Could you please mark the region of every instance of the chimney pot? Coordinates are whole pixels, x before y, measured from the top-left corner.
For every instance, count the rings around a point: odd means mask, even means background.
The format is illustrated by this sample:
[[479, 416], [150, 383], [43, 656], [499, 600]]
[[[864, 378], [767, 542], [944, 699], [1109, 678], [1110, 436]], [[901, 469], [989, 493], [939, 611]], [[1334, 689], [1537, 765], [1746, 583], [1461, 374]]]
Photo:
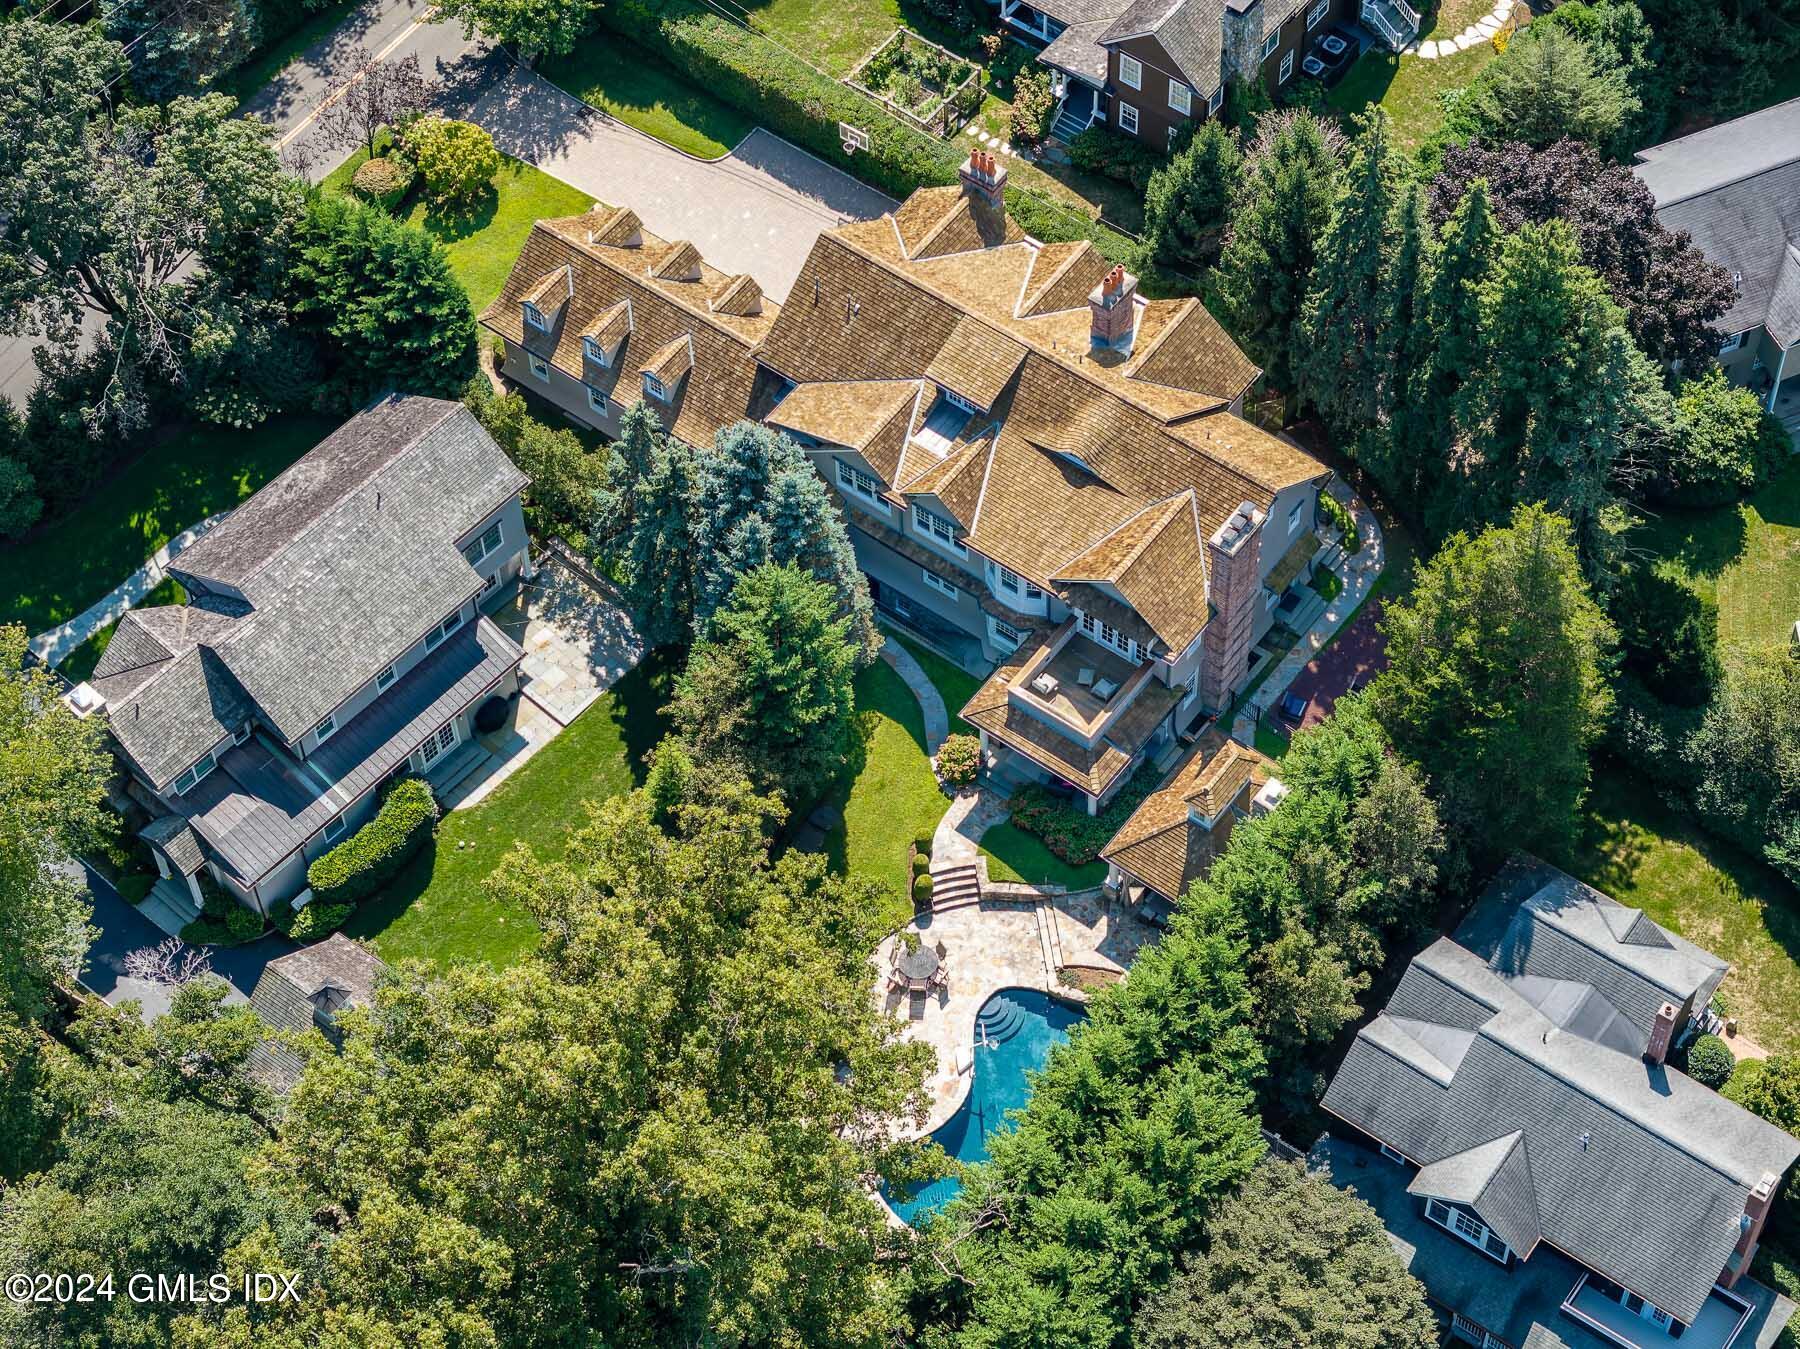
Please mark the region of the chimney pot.
[[1674, 1034], [1678, 1010], [1673, 1003], [1664, 1002], [1657, 1012], [1644, 1053], [1644, 1060], [1653, 1065], [1662, 1065], [1666, 1060]]
[[1093, 347], [1129, 352], [1135, 333], [1135, 295], [1138, 279], [1116, 263], [1104, 276], [1100, 284], [1089, 296], [1090, 318], [1090, 340]]

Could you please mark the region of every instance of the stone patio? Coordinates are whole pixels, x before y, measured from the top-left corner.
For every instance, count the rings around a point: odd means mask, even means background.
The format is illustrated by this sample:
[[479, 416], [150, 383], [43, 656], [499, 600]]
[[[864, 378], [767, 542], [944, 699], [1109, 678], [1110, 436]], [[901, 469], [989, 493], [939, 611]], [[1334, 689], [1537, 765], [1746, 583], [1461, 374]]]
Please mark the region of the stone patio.
[[580, 572], [554, 555], [541, 564], [532, 580], [522, 581], [515, 596], [493, 614], [494, 621], [525, 650], [521, 670], [523, 694], [556, 721], [559, 727], [567, 725], [643, 657], [645, 645], [616, 593], [602, 580]]

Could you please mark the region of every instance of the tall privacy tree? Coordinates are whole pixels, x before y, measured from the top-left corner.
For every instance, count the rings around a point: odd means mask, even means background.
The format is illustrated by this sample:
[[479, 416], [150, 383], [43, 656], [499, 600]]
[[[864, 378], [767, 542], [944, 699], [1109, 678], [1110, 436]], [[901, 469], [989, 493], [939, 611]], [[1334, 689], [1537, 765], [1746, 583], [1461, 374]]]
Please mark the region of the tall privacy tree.
[[1536, 147], [1545, 147], [1567, 136], [1607, 149], [1640, 108], [1622, 69], [1598, 63], [1586, 43], [1555, 24], [1531, 24], [1515, 33], [1504, 52], [1481, 71], [1458, 106], [1458, 117], [1468, 119], [1481, 137], [1495, 141], [1520, 141]]
[[850, 748], [858, 650], [833, 588], [795, 566], [762, 565], [739, 577], [726, 605], [712, 615], [705, 638], [693, 647], [686, 671], [678, 678], [669, 716], [697, 758], [733, 761], [762, 790], [776, 792], [796, 810], [808, 804], [840, 776]]
[[1525, 226], [1505, 239], [1491, 274], [1477, 286], [1480, 332], [1477, 351], [1455, 400], [1455, 419], [1467, 467], [1457, 510], [1465, 520], [1502, 521], [1517, 501], [1543, 501], [1567, 517], [1584, 557], [1592, 565], [1607, 547], [1607, 511], [1615, 502], [1614, 462], [1636, 434], [1640, 417], [1639, 393], [1655, 396], [1661, 386], [1624, 327], [1623, 316], [1597, 277], [1583, 265], [1568, 226], [1556, 222]]
[[1376, 374], [1376, 398], [1382, 421], [1359, 437], [1355, 456], [1371, 470], [1390, 502], [1410, 520], [1417, 520], [1421, 505], [1440, 477], [1439, 428], [1430, 420], [1425, 395], [1433, 344], [1428, 308], [1435, 254], [1421, 190], [1414, 184], [1403, 191], [1394, 209], [1392, 250], [1377, 303], [1376, 341], [1386, 357]]
[[1451, 839], [1468, 846], [1477, 861], [1490, 861], [1516, 846], [1556, 855], [1570, 842], [1588, 777], [1588, 750], [1601, 732], [1609, 702], [1602, 666], [1613, 634], [1583, 579], [1569, 523], [1540, 505], [1518, 507], [1509, 523], [1474, 535], [1452, 534], [1420, 572], [1411, 600], [1389, 605], [1382, 622], [1391, 667], [1372, 687], [1373, 708], [1399, 750], [1427, 769]]
[[1693, 746], [1693, 758], [1702, 768], [1697, 798], [1710, 823], [1753, 853], [1760, 854], [1793, 882], [1800, 883], [1800, 656], [1783, 646], [1734, 653], [1727, 663], [1724, 681], [1707, 714]]
[[[695, 538], [692, 526], [694, 454], [683, 442], [666, 437], [649, 408], [641, 403], [627, 411], [622, 426], [622, 444], [635, 447], [621, 457], [622, 465], [634, 464], [647, 451], [643, 472], [634, 478], [623, 471], [614, 477], [614, 492], [630, 491], [630, 511], [616, 545], [623, 569], [625, 593], [644, 635], [652, 644], [685, 643], [691, 638], [694, 619]], [[617, 497], [609, 498], [609, 509], [617, 510]]]
[[1307, 1172], [1300, 1162], [1271, 1162], [1253, 1171], [1241, 1189], [1207, 1225], [1205, 1250], [1174, 1283], [1145, 1307], [1132, 1328], [1135, 1349], [1237, 1349], [1241, 1346], [1305, 1345], [1309, 1349], [1434, 1349], [1441, 1337], [1421, 1284], [1401, 1265], [1381, 1220], [1366, 1202]]
[[567, 55], [590, 26], [597, 6], [594, 0], [445, 0], [438, 6], [441, 16], [462, 22], [465, 37], [472, 37], [478, 32], [527, 61], [541, 55]]
[[1202, 123], [1189, 142], [1151, 175], [1145, 199], [1145, 235], [1159, 264], [1169, 270], [1199, 275], [1216, 262], [1230, 214], [1231, 196], [1241, 170], [1242, 156], [1235, 133], [1218, 118]]
[[1236, 339], [1267, 372], [1271, 384], [1285, 391], [1295, 390], [1304, 350], [1300, 317], [1312, 278], [1317, 248], [1331, 218], [1341, 168], [1341, 137], [1308, 111], [1298, 110], [1264, 116], [1247, 154], [1228, 239], [1219, 262], [1219, 292], [1227, 325]]
[[1377, 422], [1392, 363], [1391, 333], [1381, 326], [1384, 297], [1389, 284], [1388, 269], [1394, 254], [1393, 206], [1397, 174], [1390, 154], [1386, 114], [1378, 106], [1361, 119], [1331, 221], [1321, 241], [1299, 329], [1306, 355], [1298, 370], [1301, 392], [1341, 440]]

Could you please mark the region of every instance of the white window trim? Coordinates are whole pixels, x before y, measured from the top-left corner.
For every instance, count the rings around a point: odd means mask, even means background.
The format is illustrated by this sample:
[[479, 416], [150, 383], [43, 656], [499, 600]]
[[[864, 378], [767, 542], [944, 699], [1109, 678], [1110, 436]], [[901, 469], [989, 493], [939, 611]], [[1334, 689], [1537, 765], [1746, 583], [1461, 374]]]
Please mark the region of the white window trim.
[[1278, 83], [1284, 83], [1291, 77], [1295, 62], [1295, 52], [1292, 48], [1284, 54], [1279, 70]]
[[1309, 10], [1306, 22], [1306, 27], [1309, 32], [1329, 14], [1330, 0], [1318, 0]]
[[396, 681], [397, 676], [394, 666], [390, 664], [377, 675], [375, 685], [378, 692], [383, 691]]
[[1224, 86], [1222, 85], [1209, 96], [1207, 107], [1208, 115], [1216, 114], [1223, 105], [1225, 94]]
[[524, 322], [536, 331], [547, 333], [551, 330], [550, 318], [532, 302], [524, 301], [523, 306]]
[[1010, 651], [1016, 651], [1023, 641], [1023, 635], [1009, 624], [999, 619], [990, 617], [989, 622], [990, 639], [995, 646]]
[[921, 574], [927, 587], [935, 590], [954, 602], [960, 601], [961, 592], [959, 588], [928, 570], [921, 569]]
[[547, 384], [550, 380], [550, 368], [546, 359], [534, 353], [528, 353], [528, 367], [532, 376]]
[[233, 744], [240, 746], [248, 741], [253, 733], [253, 724], [247, 720], [243, 725], [234, 731], [232, 737]]
[[425, 638], [425, 647], [427, 651], [433, 650], [462, 625], [462, 614], [460, 606], [429, 632]]
[[[1425, 1207], [1425, 1214], [1428, 1220], [1490, 1258], [1504, 1264], [1514, 1252], [1481, 1220], [1441, 1200], [1427, 1197]], [[1491, 1234], [1501, 1247], [1498, 1255], [1486, 1245], [1486, 1239]], [[1457, 1225], [1458, 1220], [1479, 1231], [1480, 1236], [1472, 1236]], [[1443, 1211], [1443, 1218], [1434, 1211], [1434, 1207]]]
[[1126, 638], [1109, 625], [1096, 619], [1090, 614], [1080, 613], [1079, 624], [1081, 631], [1097, 643], [1117, 652], [1128, 659], [1140, 662], [1144, 657], [1143, 647], [1134, 639]]
[[[180, 796], [191, 790], [214, 770], [217, 763], [216, 754], [210, 750], [207, 754], [177, 777], [171, 787], [172, 794]], [[181, 785], [186, 779], [186, 786]]]
[[839, 458], [837, 463], [837, 476], [840, 487], [865, 501], [882, 514], [887, 514], [888, 503], [881, 498], [878, 479]]
[[1196, 668], [1189, 676], [1186, 682], [1186, 690], [1179, 705], [1181, 709], [1186, 709], [1196, 700], [1198, 692], [1199, 672]]
[[326, 823], [322, 831], [322, 836], [325, 842], [333, 842], [345, 832], [346, 824], [345, 817], [341, 814]]
[[660, 402], [667, 403], [671, 397], [667, 388], [653, 373], [646, 371], [642, 373], [642, 385], [646, 395]]
[[1740, 332], [1731, 335], [1718, 347], [1718, 355], [1724, 355], [1729, 354], [1738, 350], [1744, 345], [1745, 334]]
[[587, 400], [590, 410], [603, 414], [608, 413], [609, 407], [607, 395], [591, 386], [585, 386]]
[[1290, 512], [1288, 524], [1288, 531], [1289, 537], [1298, 530], [1303, 520], [1304, 499], [1296, 502]]
[[1191, 115], [1192, 91], [1186, 84], [1171, 79], [1169, 86], [1168, 102], [1171, 108], [1185, 115]]
[[1140, 90], [1142, 86], [1142, 65], [1137, 59], [1122, 52], [1120, 58], [1119, 76], [1121, 84], [1134, 90]]
[[[952, 552], [960, 557], [967, 557], [967, 547], [956, 537], [954, 522], [947, 521], [914, 502], [911, 513], [914, 531], [942, 548]], [[940, 523], [948, 532], [937, 528]]]
[[1139, 128], [1139, 116], [1138, 111], [1134, 106], [1122, 101], [1119, 105], [1119, 114], [1121, 130], [1131, 134], [1136, 134]]
[[583, 336], [583, 344], [584, 352], [588, 360], [602, 368], [607, 368], [610, 364], [606, 349], [592, 336]]
[[970, 401], [946, 387], [939, 385], [939, 390], [942, 397], [953, 406], [966, 413], [973, 415], [981, 411]]
[[1278, 28], [1266, 37], [1262, 49], [1261, 60], [1267, 60], [1280, 45], [1280, 32]]
[[1383, 1143], [1379, 1145], [1380, 1154], [1390, 1161], [1400, 1165], [1405, 1165], [1409, 1164], [1405, 1155]]
[[325, 716], [315, 727], [313, 732], [315, 745], [322, 744], [334, 734], [338, 728], [335, 719], [335, 712]]
[[[488, 557], [499, 551], [504, 542], [504, 533], [501, 522], [496, 519], [469, 545], [465, 546], [464, 556], [471, 566], [477, 566]], [[467, 550], [470, 546], [476, 550], [474, 556], [470, 556]], [[494, 537], [492, 543], [487, 542], [490, 534]]]

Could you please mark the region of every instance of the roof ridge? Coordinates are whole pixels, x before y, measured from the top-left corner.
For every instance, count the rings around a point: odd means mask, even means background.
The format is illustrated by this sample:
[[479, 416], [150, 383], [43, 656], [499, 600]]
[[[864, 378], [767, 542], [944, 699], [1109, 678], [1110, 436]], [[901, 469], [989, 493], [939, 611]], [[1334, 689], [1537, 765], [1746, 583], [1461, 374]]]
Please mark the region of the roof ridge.
[[[1656, 203], [1656, 209], [1660, 211], [1705, 197], [1728, 188], [1750, 183], [1769, 174], [1790, 168], [1800, 161], [1800, 151], [1791, 156], [1765, 165], [1740, 177], [1721, 180], [1690, 192], [1683, 196]], [[1632, 167], [1653, 167], [1665, 161], [1659, 160], [1640, 161]], [[1729, 123], [1722, 123], [1689, 134], [1698, 136]], [[1663, 144], [1667, 145], [1680, 144], [1679, 140]]]
[[[1090, 580], [1090, 578], [1068, 576], [1066, 570], [1082, 558], [1098, 549], [1153, 510], [1172, 505], [1180, 495], [1191, 493], [1192, 488], [1184, 488], [1182, 492], [1163, 498], [1152, 499], [1128, 516], [1099, 538], [1084, 546], [1052, 573], [1052, 577], [1068, 581]], [[1136, 543], [1114, 570], [1113, 575], [1123, 573], [1140, 554], [1150, 539], [1157, 535], [1165, 522]], [[1110, 490], [1119, 491], [1115, 486], [1100, 479]], [[1062, 451], [1050, 449], [1046, 452], [1062, 455]]]

